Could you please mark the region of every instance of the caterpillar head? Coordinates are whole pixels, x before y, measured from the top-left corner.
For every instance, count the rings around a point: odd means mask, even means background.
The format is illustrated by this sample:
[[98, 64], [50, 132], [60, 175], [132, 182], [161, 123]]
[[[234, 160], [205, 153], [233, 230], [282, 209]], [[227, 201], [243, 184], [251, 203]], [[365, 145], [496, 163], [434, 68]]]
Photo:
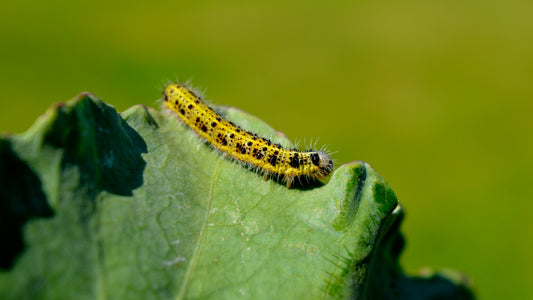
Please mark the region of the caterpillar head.
[[322, 151], [317, 151], [311, 154], [311, 159], [312, 163], [316, 166], [318, 166], [319, 170], [315, 175], [317, 179], [322, 179], [328, 176], [333, 170], [333, 162], [331, 158], [326, 152]]

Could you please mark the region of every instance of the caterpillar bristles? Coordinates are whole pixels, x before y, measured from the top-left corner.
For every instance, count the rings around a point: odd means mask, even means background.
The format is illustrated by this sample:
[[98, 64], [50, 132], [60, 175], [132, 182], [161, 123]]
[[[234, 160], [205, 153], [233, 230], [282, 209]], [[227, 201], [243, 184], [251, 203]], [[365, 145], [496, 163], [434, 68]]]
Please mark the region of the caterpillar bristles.
[[242, 163], [259, 173], [262, 173], [265, 179], [270, 178], [283, 182], [289, 189], [296, 181], [302, 186], [302, 178], [309, 182], [325, 179], [333, 170], [333, 162], [329, 154], [323, 150], [313, 150], [301, 151], [284, 147], [254, 133], [243, 129], [225, 118], [200, 99], [197, 93], [184, 84], [176, 83], [168, 86], [163, 92], [163, 106], [176, 114], [180, 120], [193, 130], [211, 146], [232, 159]]

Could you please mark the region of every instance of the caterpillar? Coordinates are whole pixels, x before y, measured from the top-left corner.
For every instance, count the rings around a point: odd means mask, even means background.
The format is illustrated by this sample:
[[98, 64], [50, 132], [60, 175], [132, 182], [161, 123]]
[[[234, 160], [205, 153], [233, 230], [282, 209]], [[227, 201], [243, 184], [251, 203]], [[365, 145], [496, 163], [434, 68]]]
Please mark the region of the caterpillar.
[[278, 144], [273, 143], [268, 139], [243, 129], [226, 119], [201, 100], [193, 91], [184, 84], [176, 83], [168, 86], [163, 92], [163, 105], [168, 109], [176, 114], [180, 119], [213, 147], [235, 159], [263, 173], [264, 178], [275, 176], [280, 179], [290, 188], [296, 177], [305, 177], [315, 180], [325, 179], [333, 170], [333, 161], [325, 151], [299, 151], [295, 149], [288, 149]]

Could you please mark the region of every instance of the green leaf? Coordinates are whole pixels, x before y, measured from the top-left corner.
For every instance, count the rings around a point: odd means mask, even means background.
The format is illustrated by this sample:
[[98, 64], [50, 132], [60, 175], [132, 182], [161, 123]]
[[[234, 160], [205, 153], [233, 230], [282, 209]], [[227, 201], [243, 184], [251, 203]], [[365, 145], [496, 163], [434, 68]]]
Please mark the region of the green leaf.
[[[0, 299], [171, 299], [202, 298], [225, 299], [244, 298], [293, 299], [402, 297], [417, 289], [417, 284], [401, 273], [397, 258], [404, 243], [398, 230], [403, 213], [393, 192], [384, 180], [368, 165], [362, 162], [347, 163], [336, 170], [327, 184], [313, 187], [289, 189], [274, 180], [264, 180], [261, 175], [222, 156], [207, 145], [169, 113], [137, 105], [119, 115], [113, 108], [86, 92], [70, 102], [53, 106], [24, 134], [3, 137], [0, 141], [1, 237], [6, 243], [6, 252], [1, 256]], [[219, 108], [227, 117], [243, 127], [271, 137], [282, 144], [291, 145], [288, 140], [258, 119], [236, 109]], [[445, 290], [455, 292], [466, 284], [460, 282]]]

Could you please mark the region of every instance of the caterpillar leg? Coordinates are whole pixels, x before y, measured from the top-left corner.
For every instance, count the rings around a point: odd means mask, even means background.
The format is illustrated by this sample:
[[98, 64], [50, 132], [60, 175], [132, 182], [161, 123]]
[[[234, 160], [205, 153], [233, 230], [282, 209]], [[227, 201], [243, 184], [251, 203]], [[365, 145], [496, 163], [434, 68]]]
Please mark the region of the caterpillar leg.
[[294, 176], [289, 175], [285, 175], [284, 178], [285, 184], [286, 182], [286, 187], [289, 189], [292, 184], [294, 180]]

